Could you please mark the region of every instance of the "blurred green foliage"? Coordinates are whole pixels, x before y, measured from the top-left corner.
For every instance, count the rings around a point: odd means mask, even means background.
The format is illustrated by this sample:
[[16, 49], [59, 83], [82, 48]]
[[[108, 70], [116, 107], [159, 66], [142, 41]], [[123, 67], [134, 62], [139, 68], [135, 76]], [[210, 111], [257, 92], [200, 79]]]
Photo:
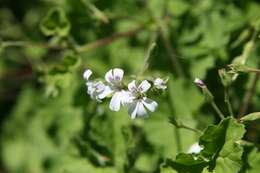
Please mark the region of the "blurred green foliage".
[[[88, 172], [123, 173], [174, 172], [187, 173], [196, 171], [205, 173], [212, 170], [218, 173], [256, 173], [259, 169], [260, 161], [258, 148], [260, 141], [259, 120], [245, 126], [247, 131], [243, 138], [244, 128], [232, 119], [227, 119], [216, 125], [210, 125], [220, 122], [209, 104], [204, 101], [203, 94], [192, 84], [195, 77], [203, 79], [214, 95], [217, 104], [227, 117], [229, 113], [224, 100], [224, 89], [217, 71], [234, 61], [258, 69], [260, 61], [259, 57], [260, 3], [256, 0], [106, 0], [29, 0], [25, 1], [3, 0], [0, 3], [0, 85], [1, 159], [0, 170], [16, 173], [43, 173], [48, 172], [75, 173]], [[91, 68], [99, 77], [113, 67], [123, 68], [127, 74], [137, 75], [142, 70], [150, 42], [155, 40], [157, 45], [149, 61], [149, 66], [144, 76], [169, 76], [168, 92], [155, 99], [159, 104], [158, 110], [146, 119], [131, 120], [126, 111], [112, 112], [107, 108], [107, 101], [99, 105], [89, 98], [82, 75], [84, 68]], [[239, 114], [245, 93], [251, 86], [255, 78], [254, 74], [242, 74], [229, 86], [231, 102], [235, 115]], [[259, 111], [260, 95], [260, 83], [257, 82], [247, 113]], [[192, 155], [186, 153], [190, 146], [199, 141], [206, 147], [197, 161]], [[203, 135], [173, 126], [168, 120], [173, 117], [178, 121], [202, 131], [207, 129]], [[251, 142], [244, 146], [244, 152], [238, 143], [242, 138]]]

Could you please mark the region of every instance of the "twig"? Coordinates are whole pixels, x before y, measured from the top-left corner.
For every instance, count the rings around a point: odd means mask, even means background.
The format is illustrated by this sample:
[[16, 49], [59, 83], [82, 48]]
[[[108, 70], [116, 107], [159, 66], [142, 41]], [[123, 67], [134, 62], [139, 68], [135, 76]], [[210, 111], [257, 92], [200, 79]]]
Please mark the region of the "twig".
[[[145, 25], [141, 25], [131, 30], [124, 32], [116, 33], [111, 36], [99, 40], [93, 41], [95, 42], [88, 43], [84, 45], [76, 47], [76, 49], [79, 53], [82, 52], [89, 51], [90, 49], [94, 49], [112, 43], [112, 42], [121, 38], [128, 37], [132, 36], [143, 30]], [[24, 47], [28, 46], [35, 47], [40, 47], [50, 49], [57, 49], [57, 50], [66, 48], [67, 47], [62, 47], [58, 45], [53, 45], [38, 43], [29, 42], [25, 41], [4, 41], [3, 40], [2, 45], [4, 48], [11, 47]]]
[[62, 47], [58, 45], [54, 45], [39, 43], [32, 42], [26, 41], [13, 41], [7, 40], [9, 41], [4, 41], [2, 42], [2, 46], [3, 48], [14, 47], [29, 47], [27, 46], [34, 47], [40, 47], [44, 48], [57, 50], [66, 48], [64, 47]]
[[79, 46], [77, 49], [78, 52], [83, 52], [91, 50], [89, 49], [94, 49], [112, 43], [112, 42], [121, 38], [128, 37], [135, 35], [139, 32], [143, 30], [144, 29], [144, 25], [141, 25], [131, 30], [124, 32], [116, 33], [111, 36], [98, 40], [95, 41], [91, 43], [88, 43], [84, 45]]
[[256, 73], [252, 82], [249, 89], [247, 91], [244, 97], [242, 105], [238, 115], [238, 119], [239, 119], [244, 115], [245, 115], [246, 112], [253, 96], [253, 95], [255, 92], [258, 80], [260, 77], [260, 73]]

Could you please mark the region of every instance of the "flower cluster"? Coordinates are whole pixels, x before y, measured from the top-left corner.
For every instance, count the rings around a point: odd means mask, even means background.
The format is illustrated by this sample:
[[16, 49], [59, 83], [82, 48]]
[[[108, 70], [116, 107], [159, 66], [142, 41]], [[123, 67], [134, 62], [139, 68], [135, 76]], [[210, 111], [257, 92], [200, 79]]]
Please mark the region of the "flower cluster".
[[105, 75], [105, 81], [99, 80], [91, 80], [92, 71], [88, 69], [84, 72], [83, 76], [86, 81], [87, 88], [87, 92], [91, 98], [96, 100], [101, 103], [102, 99], [112, 97], [110, 102], [109, 107], [112, 111], [119, 111], [122, 106], [128, 108], [128, 112], [132, 119], [136, 118], [138, 116], [146, 116], [148, 111], [154, 112], [158, 106], [157, 102], [151, 99], [147, 98], [147, 92], [153, 87], [158, 90], [164, 90], [167, 88], [166, 84], [167, 80], [164, 80], [160, 78], [157, 78], [153, 81], [151, 83], [144, 79], [139, 85], [135, 80], [131, 81], [127, 86], [123, 83], [124, 70], [117, 68], [115, 68], [108, 71]]

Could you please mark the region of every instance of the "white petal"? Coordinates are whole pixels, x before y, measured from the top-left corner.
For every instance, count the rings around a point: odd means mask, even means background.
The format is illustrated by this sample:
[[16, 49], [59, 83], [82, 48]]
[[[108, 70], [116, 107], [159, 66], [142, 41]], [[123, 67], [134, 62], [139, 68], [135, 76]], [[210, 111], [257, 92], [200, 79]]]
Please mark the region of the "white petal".
[[143, 80], [145, 81], [141, 81], [143, 82], [138, 86], [138, 90], [139, 89], [141, 93], [143, 93], [147, 91], [148, 91], [151, 86], [151, 85], [147, 80]]
[[154, 101], [145, 97], [142, 102], [144, 104], [145, 108], [147, 108], [149, 111], [154, 112], [156, 109], [158, 105], [157, 102]]
[[189, 148], [188, 153], [195, 153], [196, 154], [200, 153], [200, 152], [203, 148], [197, 143], [195, 143]]
[[110, 83], [112, 82], [114, 78], [113, 77], [113, 70], [112, 69], [108, 71], [105, 75], [105, 80]]
[[92, 71], [88, 69], [84, 71], [86, 72], [83, 73], [83, 77], [85, 80], [89, 80], [89, 78], [92, 74]]
[[122, 105], [124, 106], [128, 104], [133, 102], [134, 101], [136, 97], [130, 92], [126, 91], [124, 91], [122, 97], [123, 98], [122, 101]]
[[102, 83], [104, 82], [98, 81], [95, 85], [96, 92], [99, 93], [100, 93], [104, 91], [106, 86]]
[[148, 115], [147, 114], [147, 113], [143, 104], [141, 103], [143, 102], [138, 101], [137, 104], [137, 115], [142, 116]]
[[122, 69], [116, 68], [114, 69], [113, 70], [113, 79], [117, 81], [121, 81], [123, 79], [124, 71]]
[[136, 84], [134, 79], [133, 81], [128, 84], [128, 90], [131, 92], [135, 92], [137, 89]]
[[156, 85], [160, 85], [163, 84], [164, 81], [160, 78], [156, 78], [154, 81], [155, 86]]
[[132, 102], [134, 103], [130, 103], [128, 106], [128, 112], [130, 115], [132, 119], [136, 118], [137, 111], [138, 107], [137, 106], [137, 102]]
[[119, 111], [121, 102], [121, 97], [120, 99], [121, 95], [119, 92], [116, 92], [112, 97], [111, 101], [110, 102], [109, 108], [113, 111]]
[[98, 98], [99, 96], [99, 99], [103, 99], [108, 96], [114, 92], [109, 86], [106, 86], [103, 92], [99, 94]]

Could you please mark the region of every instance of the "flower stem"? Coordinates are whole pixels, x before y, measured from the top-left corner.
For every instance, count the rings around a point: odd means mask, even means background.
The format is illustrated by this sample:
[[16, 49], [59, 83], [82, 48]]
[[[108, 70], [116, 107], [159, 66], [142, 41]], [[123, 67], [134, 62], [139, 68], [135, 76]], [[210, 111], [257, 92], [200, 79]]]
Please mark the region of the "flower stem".
[[[182, 144], [180, 135], [180, 131], [177, 124], [178, 124], [174, 116], [173, 118], [171, 119], [175, 122], [171, 124], [173, 124], [177, 127], [174, 129], [175, 139], [177, 144], [177, 148], [178, 152], [181, 152], [182, 151], [182, 147], [181, 143]], [[168, 93], [167, 96], [168, 102], [167, 102], [169, 106], [171, 116], [172, 115], [174, 115], [173, 102], [172, 98], [170, 96], [170, 92], [168, 89]]]
[[202, 133], [203, 132], [198, 129], [196, 129], [192, 127], [185, 125], [181, 123], [179, 123], [177, 127], [178, 128], [183, 128], [197, 133], [202, 134]]
[[253, 96], [256, 90], [257, 84], [260, 77], [260, 73], [257, 73], [257, 75], [256, 73], [252, 82], [245, 95], [243, 101], [241, 108], [239, 112], [238, 118], [241, 118], [246, 112]]
[[150, 64], [149, 63], [150, 58], [151, 60], [152, 54], [153, 53], [156, 46], [156, 42], [158, 34], [157, 35], [157, 31], [156, 31], [152, 34], [149, 45], [148, 50], [145, 57], [143, 66], [138, 75], [139, 76], [140, 76], [148, 69]]
[[227, 105], [228, 109], [229, 115], [233, 117], [234, 115], [232, 107], [230, 102], [229, 93], [229, 89], [226, 87], [225, 86], [224, 95], [225, 95], [224, 98], [225, 96], [224, 100]]
[[256, 73], [260, 73], [260, 69], [253, 68], [249, 67], [248, 67], [245, 69], [249, 72]]
[[224, 119], [225, 118], [221, 111], [220, 110], [217, 106], [214, 100], [213, 99], [210, 103], [213, 108], [221, 119]]

